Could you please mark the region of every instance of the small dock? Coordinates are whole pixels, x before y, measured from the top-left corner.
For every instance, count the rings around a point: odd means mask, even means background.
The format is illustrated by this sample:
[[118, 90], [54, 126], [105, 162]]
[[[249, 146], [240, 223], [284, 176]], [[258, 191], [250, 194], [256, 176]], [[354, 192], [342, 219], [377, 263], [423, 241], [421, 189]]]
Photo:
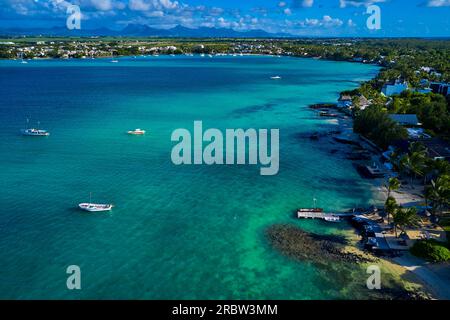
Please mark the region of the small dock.
[[340, 221], [340, 219], [338, 215], [330, 213], [319, 212], [311, 211], [300, 211], [300, 209], [297, 213], [297, 217], [300, 219], [321, 219], [330, 222], [336, 222]]

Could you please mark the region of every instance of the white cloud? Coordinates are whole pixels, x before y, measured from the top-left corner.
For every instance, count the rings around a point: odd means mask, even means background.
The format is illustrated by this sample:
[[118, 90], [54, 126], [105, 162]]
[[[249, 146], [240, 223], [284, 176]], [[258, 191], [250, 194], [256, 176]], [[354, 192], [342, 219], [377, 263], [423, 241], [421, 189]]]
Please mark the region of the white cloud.
[[322, 19], [311, 19], [307, 18], [303, 21], [299, 21], [299, 25], [303, 27], [322, 27], [326, 28], [339, 27], [343, 25], [344, 23], [343, 21], [337, 18], [333, 18], [329, 15], [325, 15]]
[[377, 3], [382, 3], [386, 1], [387, 0], [340, 0], [340, 8], [344, 8], [348, 6], [358, 7], [363, 6], [368, 6]]
[[176, 9], [180, 6], [178, 1], [164, 0], [129, 0], [129, 7], [131, 10], [140, 11], [144, 11], [155, 10], [155, 11], [172, 10]]
[[131, 10], [140, 11], [147, 11], [152, 7], [150, 3], [143, 2], [145, 1], [143, 0], [129, 0], [129, 7]]
[[304, 7], [312, 7], [314, 3], [314, 0], [303, 0], [302, 5]]
[[107, 11], [112, 9], [113, 8], [113, 4], [111, 0], [91, 0], [92, 5], [97, 9], [103, 11]]
[[450, 6], [450, 0], [429, 0], [427, 4], [428, 7], [445, 7]]

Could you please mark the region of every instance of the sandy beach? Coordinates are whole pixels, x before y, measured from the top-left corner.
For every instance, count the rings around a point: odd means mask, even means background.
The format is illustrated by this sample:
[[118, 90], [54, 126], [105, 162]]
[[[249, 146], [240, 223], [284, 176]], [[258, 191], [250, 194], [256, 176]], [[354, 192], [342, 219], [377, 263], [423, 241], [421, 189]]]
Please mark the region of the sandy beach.
[[[425, 292], [435, 299], [442, 299], [446, 300], [450, 299], [450, 263], [432, 263], [425, 261], [410, 254], [407, 248], [396, 246], [397, 240], [393, 232], [386, 232], [386, 238], [389, 244], [396, 249], [403, 250], [401, 257], [379, 259], [379, 263], [382, 269], [390, 274], [404, 285], [405, 289], [410, 290], [417, 290]], [[391, 196], [395, 198], [398, 204], [404, 207], [409, 207], [417, 205], [421, 206], [425, 206], [425, 200], [423, 196], [424, 188], [421, 182], [417, 180], [414, 181], [401, 179], [401, 187], [395, 191], [391, 191]], [[382, 162], [380, 161], [381, 153], [368, 143], [349, 130], [352, 126], [353, 119], [349, 118], [339, 119], [338, 125], [341, 129], [360, 143], [364, 148], [372, 153], [371, 160], [366, 164], [375, 164], [380, 168], [385, 169]], [[440, 227], [432, 227], [431, 224], [424, 223], [420, 229], [408, 229], [407, 232], [411, 239], [408, 242], [409, 246], [418, 239], [422, 238], [423, 231], [430, 237], [443, 242], [447, 241], [446, 232]], [[385, 178], [368, 180], [372, 182], [373, 204], [378, 206], [383, 204], [388, 196], [388, 191], [386, 187], [387, 179]], [[348, 249], [351, 251], [355, 250], [360, 251], [359, 248]]]

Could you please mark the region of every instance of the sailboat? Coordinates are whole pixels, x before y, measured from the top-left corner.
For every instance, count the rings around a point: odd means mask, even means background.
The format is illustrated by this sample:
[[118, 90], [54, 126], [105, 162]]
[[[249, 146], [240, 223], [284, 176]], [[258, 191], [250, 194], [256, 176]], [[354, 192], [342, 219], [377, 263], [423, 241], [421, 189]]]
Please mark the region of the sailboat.
[[24, 60], [23, 55], [24, 57], [23, 52], [21, 52], [18, 54], [20, 59], [21, 59], [21, 63], [23, 64], [27, 64], [28, 62]]
[[114, 59], [114, 54], [112, 50], [111, 53], [111, 60], [112, 58], [111, 63], [118, 63], [118, 60]]
[[112, 211], [110, 210], [114, 207], [113, 206], [112, 204], [98, 204], [92, 203], [92, 193], [90, 193], [90, 196], [89, 203], [81, 203], [78, 205], [80, 209], [85, 211], [92, 212], [97, 212]]
[[36, 128], [30, 128], [28, 127], [29, 123], [29, 119], [27, 117], [27, 128], [21, 130], [22, 135], [27, 136], [48, 136], [51, 134], [46, 130], [39, 129], [40, 123], [39, 121], [38, 123], [38, 127]]

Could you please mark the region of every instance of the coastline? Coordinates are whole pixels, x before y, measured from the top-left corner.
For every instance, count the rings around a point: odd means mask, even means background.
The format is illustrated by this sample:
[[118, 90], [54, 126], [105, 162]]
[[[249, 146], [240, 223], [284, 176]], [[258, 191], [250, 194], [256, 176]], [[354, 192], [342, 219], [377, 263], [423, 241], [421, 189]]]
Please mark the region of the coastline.
[[[450, 271], [449, 264], [443, 264], [429, 263], [414, 256], [408, 251], [403, 251], [401, 257], [390, 258], [386, 257], [376, 257], [369, 253], [363, 250], [359, 243], [361, 237], [355, 228], [343, 234], [352, 242], [345, 247], [345, 251], [359, 255], [375, 258], [382, 271], [388, 273], [398, 285], [407, 292], [423, 294], [422, 298], [431, 299], [450, 299]], [[381, 167], [384, 165], [379, 160], [383, 153], [371, 144], [368, 140], [347, 129], [353, 127], [353, 118], [349, 116], [327, 119], [335, 121], [340, 130], [348, 130], [347, 136], [358, 142], [364, 150], [370, 152], [371, 156], [367, 163], [374, 163]], [[416, 182], [410, 183], [404, 184], [396, 191], [392, 191], [391, 194], [399, 204], [406, 207], [419, 204], [424, 202], [423, 193], [423, 186]], [[384, 178], [367, 179], [371, 187], [372, 198], [370, 202], [374, 205], [382, 205], [387, 197], [386, 182]], [[371, 264], [361, 263], [361, 266], [368, 266]], [[346, 114], [339, 112], [340, 116]]]

